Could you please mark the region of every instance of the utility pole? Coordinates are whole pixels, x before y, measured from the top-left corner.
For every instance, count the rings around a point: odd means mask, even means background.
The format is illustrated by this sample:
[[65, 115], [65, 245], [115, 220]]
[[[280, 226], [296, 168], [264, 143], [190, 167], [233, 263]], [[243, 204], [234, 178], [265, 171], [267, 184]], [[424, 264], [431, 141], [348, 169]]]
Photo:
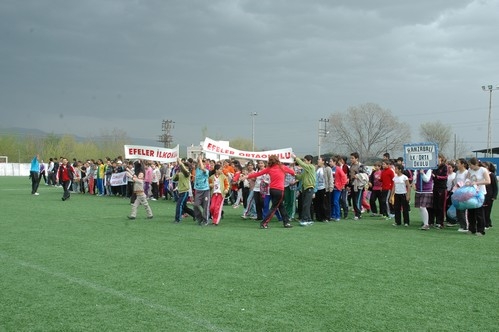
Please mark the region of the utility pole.
[[171, 135], [171, 131], [174, 127], [174, 123], [176, 123], [172, 120], [163, 120], [162, 123], [162, 128], [163, 134], [159, 136], [158, 142], [163, 142], [165, 148], [171, 148], [171, 144], [173, 141], [173, 136]]

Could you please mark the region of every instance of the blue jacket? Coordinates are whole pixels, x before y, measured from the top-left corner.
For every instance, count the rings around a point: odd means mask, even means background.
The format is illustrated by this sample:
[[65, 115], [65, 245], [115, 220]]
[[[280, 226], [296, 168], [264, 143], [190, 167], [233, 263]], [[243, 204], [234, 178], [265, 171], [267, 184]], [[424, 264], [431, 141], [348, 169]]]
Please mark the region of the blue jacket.
[[32, 159], [31, 164], [30, 171], [33, 172], [40, 172], [40, 166], [39, 162], [37, 158], [37, 156], [36, 156]]

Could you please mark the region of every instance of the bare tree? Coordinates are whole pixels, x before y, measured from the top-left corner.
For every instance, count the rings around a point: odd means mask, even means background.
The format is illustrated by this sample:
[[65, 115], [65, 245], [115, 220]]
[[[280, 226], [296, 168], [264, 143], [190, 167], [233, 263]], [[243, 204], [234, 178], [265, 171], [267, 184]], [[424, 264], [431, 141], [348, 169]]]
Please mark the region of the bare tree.
[[448, 145], [451, 140], [452, 134], [452, 129], [450, 125], [446, 125], [439, 121], [435, 122], [430, 122], [424, 123], [420, 125], [420, 136], [424, 141], [429, 142], [436, 143], [438, 146], [438, 150], [446, 155], [451, 151], [447, 151]]
[[357, 151], [363, 160], [379, 158], [385, 152], [398, 152], [403, 150], [403, 145], [410, 141], [411, 134], [409, 125], [398, 121], [397, 118], [392, 115], [391, 111], [382, 108], [378, 105], [373, 103], [367, 103], [354, 107], [350, 107], [345, 113], [335, 113], [330, 116], [330, 134], [327, 138], [327, 142], [333, 145], [334, 151], [343, 151], [346, 153]]

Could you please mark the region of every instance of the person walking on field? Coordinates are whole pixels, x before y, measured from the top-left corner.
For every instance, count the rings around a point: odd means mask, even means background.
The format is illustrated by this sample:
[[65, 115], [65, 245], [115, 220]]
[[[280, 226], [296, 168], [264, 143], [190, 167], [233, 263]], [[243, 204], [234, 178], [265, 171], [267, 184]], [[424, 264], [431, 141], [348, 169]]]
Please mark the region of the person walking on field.
[[268, 229], [268, 224], [278, 210], [279, 211], [285, 228], [291, 228], [292, 226], [289, 221], [289, 217], [283, 204], [284, 194], [284, 183], [285, 173], [295, 176], [294, 170], [282, 164], [281, 163], [277, 155], [270, 155], [268, 161], [267, 167], [262, 170], [243, 177], [248, 179], [255, 178], [261, 175], [266, 174], [270, 175], [270, 194], [272, 202], [272, 207], [259, 226], [264, 229]]
[[32, 159], [30, 169], [30, 177], [32, 185], [32, 187], [31, 194], [37, 196], [40, 194], [37, 191], [39, 186], [40, 178], [40, 167], [39, 156], [38, 154]]
[[195, 218], [200, 226], [208, 225], [208, 217], [210, 202], [210, 189], [208, 181], [209, 175], [209, 171], [205, 165], [205, 160], [204, 161], [200, 154], [195, 171], [194, 188], [195, 191], [194, 196], [194, 212]]
[[194, 218], [194, 211], [187, 206], [187, 201], [189, 197], [189, 193], [191, 192], [190, 175], [190, 164], [184, 164], [180, 157], [177, 159], [178, 171], [172, 176], [172, 181], [176, 182], [177, 184], [176, 190], [177, 194], [176, 206], [174, 223], [180, 223], [184, 214], [185, 213], [189, 215]]
[[147, 197], [144, 191], [144, 174], [141, 170], [137, 175], [133, 175], [132, 180], [133, 178], [133, 186], [134, 194], [136, 195], [136, 199], [132, 205], [131, 212], [128, 218], [132, 220], [136, 219], [137, 209], [139, 205], [144, 205], [147, 215], [147, 219], [153, 219], [153, 214], [148, 202]]
[[210, 205], [209, 209], [212, 220], [213, 225], [218, 226], [222, 215], [222, 212], [224, 199], [229, 189], [229, 183], [227, 177], [223, 173], [220, 164], [215, 164], [215, 174], [209, 177], [209, 184], [211, 191], [211, 196]]
[[62, 160], [62, 164], [59, 166], [58, 171], [58, 175], [57, 177], [59, 182], [62, 186], [64, 191], [62, 199], [62, 201], [67, 201], [70, 197], [70, 188], [72, 188], [72, 183], [74, 176], [74, 171], [73, 167], [69, 164], [67, 158], [63, 158]]

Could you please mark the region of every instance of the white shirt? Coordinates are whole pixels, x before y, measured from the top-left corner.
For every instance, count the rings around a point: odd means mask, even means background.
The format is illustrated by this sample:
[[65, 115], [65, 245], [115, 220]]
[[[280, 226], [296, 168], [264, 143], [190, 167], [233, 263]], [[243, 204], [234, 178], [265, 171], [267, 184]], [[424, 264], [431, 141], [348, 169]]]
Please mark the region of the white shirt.
[[406, 181], [408, 181], [408, 177], [405, 175], [403, 174], [399, 176], [396, 175], [393, 179], [394, 183], [394, 190], [395, 194], [406, 194], [407, 192]]

